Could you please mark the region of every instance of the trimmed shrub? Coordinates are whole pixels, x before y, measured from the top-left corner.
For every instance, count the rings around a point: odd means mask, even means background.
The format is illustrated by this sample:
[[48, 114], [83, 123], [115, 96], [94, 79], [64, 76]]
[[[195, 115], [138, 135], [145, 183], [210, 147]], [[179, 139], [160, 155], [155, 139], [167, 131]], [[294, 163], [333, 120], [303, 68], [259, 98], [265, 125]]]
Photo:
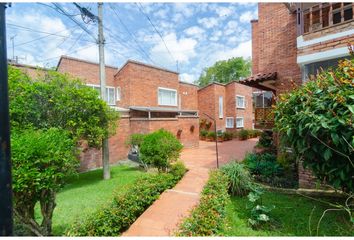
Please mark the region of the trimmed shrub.
[[129, 138], [126, 143], [127, 145], [140, 147], [143, 142], [146, 135], [147, 134], [143, 134], [138, 133], [134, 134], [131, 134]]
[[160, 171], [167, 171], [170, 166], [170, 164], [178, 159], [183, 146], [173, 134], [163, 129], [157, 131], [146, 135], [140, 147], [140, 156], [141, 161], [150, 166], [156, 167]]
[[344, 60], [340, 61], [337, 68], [329, 69], [320, 73], [312, 79], [288, 93], [279, 96], [274, 112], [275, 116], [275, 126], [277, 130], [281, 135], [281, 139], [285, 144], [293, 149], [295, 154], [303, 161], [304, 167], [309, 168], [319, 180], [324, 181], [335, 188], [340, 189], [347, 193], [354, 192], [354, 183], [353, 179], [354, 171], [354, 137], [354, 126], [353, 122], [354, 108], [354, 54], [353, 47], [349, 44], [351, 56]]
[[247, 140], [249, 137], [249, 132], [247, 130], [243, 129], [238, 132], [238, 136], [240, 140]]
[[267, 148], [271, 147], [273, 144], [273, 138], [272, 134], [273, 135], [271, 131], [263, 131], [260, 136], [260, 138], [257, 144], [257, 146]]
[[117, 236], [129, 228], [129, 227], [154, 201], [158, 199], [161, 193], [167, 189], [172, 188], [182, 177], [186, 170], [181, 163], [176, 164], [171, 167], [170, 173], [162, 173], [154, 175], [150, 175], [142, 177], [135, 182], [128, 190], [123, 193], [115, 195], [111, 205], [101, 207], [82, 221], [77, 221], [67, 233], [66, 236]]
[[200, 136], [205, 138], [208, 134], [208, 131], [204, 129], [203, 128], [200, 132]]
[[226, 140], [232, 140], [233, 136], [233, 133], [231, 132], [224, 132], [223, 135], [223, 139]]
[[210, 131], [209, 133], [208, 131], [207, 137], [212, 140], [215, 140], [216, 138], [216, 133], [212, 131]]
[[248, 169], [244, 166], [244, 164], [234, 161], [224, 165], [221, 169], [221, 171], [228, 177], [229, 185], [229, 193], [232, 195], [244, 196], [248, 194], [251, 189], [251, 185], [253, 185], [253, 180]]
[[225, 222], [226, 206], [229, 200], [228, 192], [228, 181], [227, 177], [221, 171], [215, 170], [210, 172], [210, 177], [202, 192], [199, 206], [193, 209], [191, 213], [191, 216], [185, 219], [180, 226], [178, 231], [176, 235], [181, 236], [208, 236], [217, 235], [221, 233], [225, 226]]
[[281, 175], [281, 174], [283, 170], [282, 168], [277, 162], [276, 156], [268, 153], [267, 153], [259, 155], [255, 154], [250, 154], [246, 155], [244, 162], [252, 174], [264, 177], [265, 178], [270, 178]]

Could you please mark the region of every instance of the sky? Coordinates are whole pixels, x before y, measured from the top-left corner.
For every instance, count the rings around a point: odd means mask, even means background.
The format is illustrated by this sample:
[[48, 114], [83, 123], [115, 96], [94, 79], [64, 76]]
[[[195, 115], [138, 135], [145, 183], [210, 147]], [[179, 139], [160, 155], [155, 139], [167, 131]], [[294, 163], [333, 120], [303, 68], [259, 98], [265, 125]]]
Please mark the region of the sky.
[[[128, 59], [139, 61], [180, 72], [180, 80], [192, 83], [198, 79], [204, 68], [211, 66], [218, 60], [224, 60], [234, 57], [251, 58], [251, 27], [250, 20], [257, 19], [257, 3], [232, 2], [228, 3], [133, 3], [103, 3], [103, 17], [105, 44], [105, 58], [106, 64], [118, 67], [122, 66]], [[89, 22], [80, 15], [80, 11], [71, 3], [59, 3], [59, 7], [65, 11], [66, 15], [59, 12], [52, 3], [14, 3], [11, 8], [6, 9], [8, 59], [18, 56], [19, 63], [45, 67], [55, 67], [61, 55], [65, 55], [90, 61], [98, 62], [98, 48], [95, 42], [97, 35], [97, 23]], [[79, 3], [80, 6], [88, 8], [93, 14], [97, 15], [97, 3]], [[72, 19], [89, 30], [90, 34], [81, 29]]]

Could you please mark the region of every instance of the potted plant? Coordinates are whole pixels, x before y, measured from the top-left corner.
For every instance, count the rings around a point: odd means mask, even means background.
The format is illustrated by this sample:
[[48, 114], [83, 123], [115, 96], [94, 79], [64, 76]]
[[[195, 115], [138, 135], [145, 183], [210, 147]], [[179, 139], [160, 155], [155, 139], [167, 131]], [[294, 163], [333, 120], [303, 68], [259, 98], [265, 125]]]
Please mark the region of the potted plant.
[[206, 140], [208, 133], [208, 131], [204, 129], [203, 128], [200, 132], [200, 140]]
[[207, 137], [207, 141], [215, 141], [216, 137], [216, 133], [212, 131], [210, 131], [209, 133], [208, 131]]

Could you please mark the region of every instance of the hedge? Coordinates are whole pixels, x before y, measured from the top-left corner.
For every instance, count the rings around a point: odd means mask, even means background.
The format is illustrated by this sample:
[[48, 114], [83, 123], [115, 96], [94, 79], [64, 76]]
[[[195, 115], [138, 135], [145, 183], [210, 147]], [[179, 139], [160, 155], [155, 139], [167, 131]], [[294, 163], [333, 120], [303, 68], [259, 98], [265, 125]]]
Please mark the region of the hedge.
[[178, 236], [210, 236], [217, 235], [224, 229], [225, 223], [226, 206], [229, 200], [228, 189], [228, 179], [222, 172], [218, 170], [210, 171], [210, 177], [202, 192], [199, 206], [193, 209], [191, 213], [191, 216], [185, 219], [180, 226], [178, 232], [175, 234]]
[[144, 176], [137, 180], [131, 188], [123, 193], [115, 195], [111, 204], [107, 207], [101, 207], [82, 221], [77, 221], [66, 234], [69, 236], [117, 236], [129, 228], [129, 227], [154, 201], [158, 199], [161, 193], [168, 189], [173, 187], [183, 176], [186, 171], [186, 169], [182, 163], [175, 163], [172, 167], [169, 173], [163, 173], [152, 175]]

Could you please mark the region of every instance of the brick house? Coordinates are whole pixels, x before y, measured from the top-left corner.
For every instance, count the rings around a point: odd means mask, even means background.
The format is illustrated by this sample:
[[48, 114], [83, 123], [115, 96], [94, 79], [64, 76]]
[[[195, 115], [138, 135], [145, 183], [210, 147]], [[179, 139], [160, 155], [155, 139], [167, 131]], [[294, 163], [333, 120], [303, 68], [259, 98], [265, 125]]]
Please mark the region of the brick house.
[[[353, 45], [354, 41], [354, 3], [258, 3], [258, 20], [252, 20], [252, 75], [240, 83], [259, 89], [263, 91], [270, 92], [274, 95], [288, 91], [293, 88], [293, 83], [300, 85], [308, 80], [311, 75], [315, 75], [321, 68], [325, 69], [329, 67], [337, 65], [339, 59], [340, 60], [350, 55], [347, 47], [348, 42]], [[255, 125], [261, 128], [271, 128], [273, 123], [270, 108], [255, 108]], [[300, 163], [299, 176], [299, 183], [300, 187], [310, 187], [313, 179], [310, 173], [302, 168]]]
[[216, 120], [216, 125], [217, 131], [236, 131], [240, 129], [253, 129], [252, 98], [252, 88], [233, 81], [227, 84], [216, 83], [212, 83], [198, 90], [198, 101], [200, 118], [210, 120], [205, 114], [206, 114], [212, 117]]
[[[113, 164], [118, 162], [119, 160], [126, 159], [129, 149], [126, 142], [131, 134], [138, 133], [148, 133], [163, 128], [173, 133], [181, 142], [186, 148], [198, 146], [199, 142], [199, 122], [198, 111], [197, 86], [179, 81], [179, 74], [176, 72], [131, 60], [129, 60], [120, 68], [106, 66], [106, 79], [108, 104], [120, 112], [120, 117], [117, 133], [109, 139], [110, 157], [110, 162]], [[62, 56], [57, 67], [57, 71], [68, 73], [73, 76], [82, 78], [88, 86], [99, 91], [99, 65], [88, 61]], [[86, 170], [96, 168], [101, 166], [101, 152], [95, 149], [89, 149], [82, 154], [81, 159], [81, 170]]]

